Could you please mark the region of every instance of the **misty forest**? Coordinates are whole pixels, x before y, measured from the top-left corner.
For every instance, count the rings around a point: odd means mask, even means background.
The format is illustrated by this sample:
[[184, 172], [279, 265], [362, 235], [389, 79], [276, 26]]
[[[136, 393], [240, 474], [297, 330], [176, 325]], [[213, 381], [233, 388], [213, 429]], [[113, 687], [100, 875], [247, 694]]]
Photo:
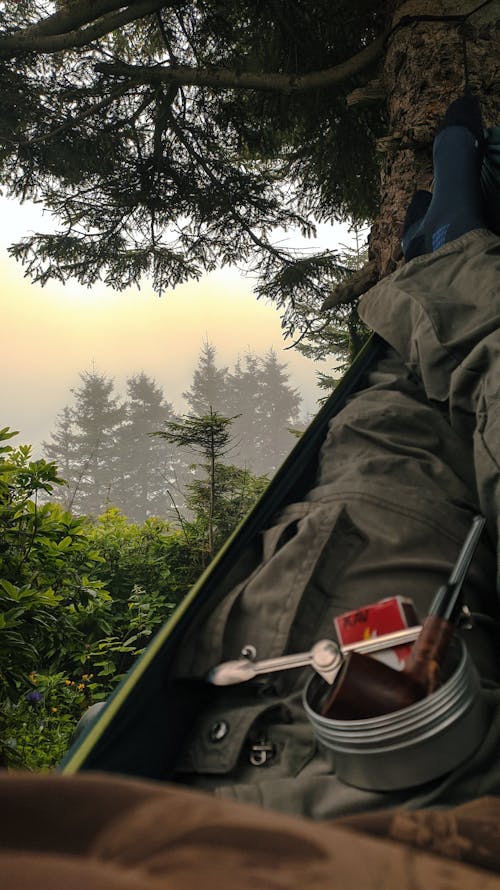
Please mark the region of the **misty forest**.
[[[30, 280], [43, 285], [50, 280], [90, 287], [101, 281], [119, 291], [147, 280], [158, 294], [223, 266], [238, 266], [253, 278], [256, 297], [273, 302], [290, 345], [314, 361], [328, 361], [318, 379], [327, 394], [367, 338], [356, 309], [358, 297], [402, 264], [401, 229], [412, 190], [432, 186], [432, 135], [450, 100], [463, 92], [465, 78], [480, 98], [486, 127], [500, 119], [498, 54], [499, 24], [494, 0], [174, 0], [20, 0], [0, 5], [0, 178], [3, 194], [20, 202], [34, 200], [52, 215], [54, 231], [28, 234], [8, 249]], [[34, 460], [29, 445], [18, 445], [7, 416], [0, 431], [0, 761], [9, 768], [50, 769], [64, 756], [79, 717], [91, 703], [105, 699], [258, 498], [302, 431], [299, 395], [275, 353], [244, 355], [232, 368], [219, 366], [215, 348], [207, 341], [200, 352], [182, 413], [147, 372], [131, 374], [121, 394], [105, 371], [85, 370], [57, 416], [40, 460]], [[351, 225], [352, 243], [317, 250], [313, 240], [317, 224], [335, 221]], [[288, 248], [283, 231], [301, 237], [306, 248]]]
[[201, 351], [190, 389], [182, 394], [190, 412], [184, 416], [178, 414], [154, 380], [142, 373], [130, 377], [126, 384], [126, 395], [123, 400], [115, 393], [113, 381], [97, 371], [82, 372], [80, 386], [72, 391], [73, 404], [64, 407], [59, 414], [50, 441], [44, 443], [44, 456], [56, 463], [65, 483], [52, 496], [75, 514], [95, 517], [111, 506], [118, 507], [132, 522], [141, 522], [152, 516], [174, 516], [185, 509], [187, 496], [193, 493], [198, 466], [206, 457], [205, 447], [187, 435], [184, 443], [177, 441], [180, 426], [195, 422], [202, 429], [205, 423], [209, 429], [224, 420], [227, 424], [226, 440], [215, 455], [217, 460], [256, 477], [271, 476], [281, 464], [294, 443], [293, 430], [299, 423], [300, 395], [288, 383], [288, 375], [272, 350], [262, 357], [249, 353], [230, 370], [226, 367], [217, 367], [215, 348], [206, 342]]

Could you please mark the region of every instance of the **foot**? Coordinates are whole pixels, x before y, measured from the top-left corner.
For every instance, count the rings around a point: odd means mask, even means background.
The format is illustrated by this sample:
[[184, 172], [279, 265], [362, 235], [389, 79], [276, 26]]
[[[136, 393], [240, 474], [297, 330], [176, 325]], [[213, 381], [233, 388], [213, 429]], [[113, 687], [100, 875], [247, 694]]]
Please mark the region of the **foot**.
[[[435, 138], [433, 154], [434, 168], [434, 191], [427, 210], [419, 222], [411, 222], [406, 228], [402, 242], [404, 256], [407, 261], [416, 256], [432, 252], [469, 231], [486, 227], [485, 214], [480, 181], [480, 174], [484, 151], [484, 138], [479, 104], [476, 98], [468, 94], [452, 102], [447, 111], [442, 125]], [[425, 199], [419, 198], [416, 205], [422, 207]], [[408, 212], [412, 220], [411, 205]]]

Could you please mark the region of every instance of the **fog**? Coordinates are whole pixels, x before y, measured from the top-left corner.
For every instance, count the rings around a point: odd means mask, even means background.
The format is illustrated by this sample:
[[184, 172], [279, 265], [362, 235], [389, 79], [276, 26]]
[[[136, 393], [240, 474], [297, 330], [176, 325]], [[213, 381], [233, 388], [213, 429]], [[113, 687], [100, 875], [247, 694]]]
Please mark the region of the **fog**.
[[[287, 363], [291, 385], [299, 389], [303, 400], [302, 413], [310, 416], [315, 413], [320, 392], [316, 385], [316, 371], [320, 368], [293, 350], [284, 350], [290, 343], [283, 340], [278, 312], [273, 306], [257, 300], [252, 293], [252, 280], [234, 268], [218, 271], [157, 297], [148, 286], [119, 293], [100, 284], [89, 290], [70, 281], [65, 285], [49, 282], [43, 289], [23, 277], [23, 269], [7, 252], [7, 245], [30, 231], [41, 231], [50, 227], [50, 222], [35, 205], [22, 206], [4, 199], [0, 202], [1, 319], [4, 336], [0, 360], [0, 397], [2, 408], [2, 425], [19, 430], [18, 442], [30, 442], [38, 456], [41, 442], [53, 431], [56, 414], [73, 399], [70, 390], [79, 384], [79, 373], [93, 368], [114, 379], [117, 392], [124, 392], [126, 378], [143, 371], [161, 385], [168, 400], [180, 411], [187, 409], [181, 394], [189, 386], [201, 346], [207, 339], [216, 347], [218, 365], [231, 365], [248, 351], [263, 354], [272, 347], [276, 350], [279, 360]], [[348, 240], [345, 227], [321, 226], [322, 245]]]

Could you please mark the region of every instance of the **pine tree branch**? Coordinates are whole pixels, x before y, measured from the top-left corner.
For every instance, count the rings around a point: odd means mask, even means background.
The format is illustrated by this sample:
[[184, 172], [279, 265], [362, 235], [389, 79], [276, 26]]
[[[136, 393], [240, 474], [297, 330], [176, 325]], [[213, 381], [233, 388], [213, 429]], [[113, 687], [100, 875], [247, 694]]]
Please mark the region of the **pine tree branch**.
[[378, 270], [376, 262], [370, 261], [360, 270], [356, 272], [346, 281], [338, 285], [324, 302], [321, 308], [326, 309], [332, 308], [339, 305], [352, 302], [364, 293], [378, 281]]
[[[74, 49], [87, 45], [97, 39], [131, 22], [154, 12], [165, 5], [165, 0], [142, 0], [130, 4], [124, 9], [101, 16], [95, 23], [81, 28], [63, 32], [46, 34], [41, 31], [43, 23], [37, 29], [29, 28], [0, 38], [0, 58], [9, 58], [24, 52], [50, 53]], [[110, 5], [124, 7], [123, 3]]]
[[66, 33], [84, 26], [108, 13], [129, 5], [125, 0], [80, 0], [77, 4], [61, 9], [37, 23], [20, 30], [16, 36], [31, 36], [36, 37], [44, 35], [54, 35]]
[[[104, 108], [108, 107], [117, 99], [123, 96], [133, 88], [129, 83], [121, 88], [113, 91], [103, 99], [87, 109], [77, 116], [72, 118], [68, 118], [65, 122], [44, 134], [29, 141], [25, 144], [30, 148], [36, 145], [49, 141], [64, 132], [78, 125]], [[153, 102], [155, 98], [154, 96], [148, 96], [141, 104], [141, 108], [143, 109]]]
[[376, 40], [349, 59], [331, 68], [300, 75], [283, 74], [274, 72], [246, 72], [223, 68], [198, 68], [187, 66], [160, 66], [152, 67], [119, 63], [97, 63], [94, 70], [110, 76], [133, 78], [136, 83], [169, 83], [181, 86], [190, 86], [211, 87], [217, 89], [244, 89], [267, 90], [277, 92], [301, 92], [314, 89], [331, 87], [359, 73], [374, 63], [383, 54], [385, 35], [380, 35]]

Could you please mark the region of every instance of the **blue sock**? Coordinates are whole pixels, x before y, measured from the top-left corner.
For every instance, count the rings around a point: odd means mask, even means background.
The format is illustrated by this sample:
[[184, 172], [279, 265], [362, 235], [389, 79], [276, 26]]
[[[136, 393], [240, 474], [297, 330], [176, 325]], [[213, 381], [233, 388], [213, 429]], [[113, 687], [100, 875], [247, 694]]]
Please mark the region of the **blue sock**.
[[407, 261], [418, 255], [432, 252], [469, 231], [486, 227], [485, 213], [480, 181], [480, 174], [484, 149], [483, 135], [478, 102], [472, 97], [463, 97], [450, 105], [443, 126], [435, 138], [433, 151], [434, 171], [434, 190], [428, 209], [420, 219], [414, 219], [418, 214], [418, 205], [425, 211], [425, 192], [415, 194], [412, 205], [419, 194], [423, 196], [417, 203], [417, 211], [411, 212], [411, 204], [408, 212], [402, 240], [403, 253]]

